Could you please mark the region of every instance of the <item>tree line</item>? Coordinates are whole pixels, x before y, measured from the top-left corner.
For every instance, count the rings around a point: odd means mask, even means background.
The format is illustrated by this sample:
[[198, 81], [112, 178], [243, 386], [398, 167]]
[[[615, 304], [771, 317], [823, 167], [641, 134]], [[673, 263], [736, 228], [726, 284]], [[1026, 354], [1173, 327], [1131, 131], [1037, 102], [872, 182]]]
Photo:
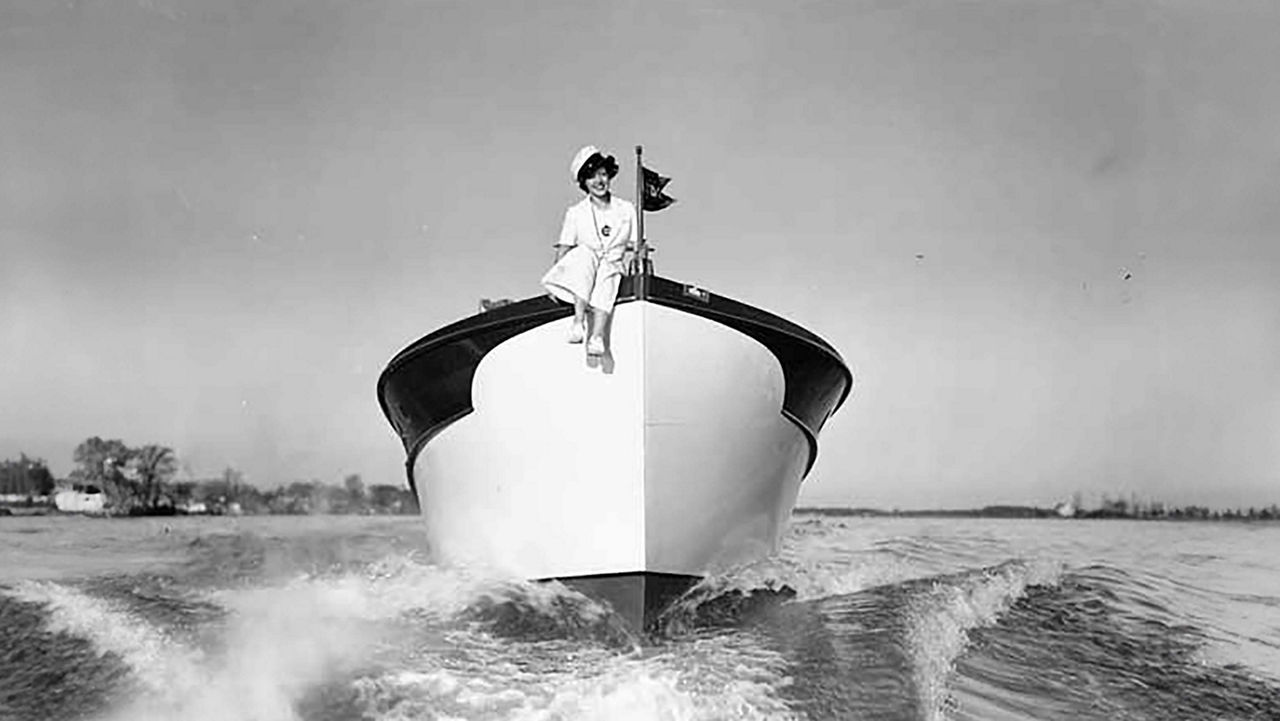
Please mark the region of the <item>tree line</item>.
[[24, 452], [17, 460], [7, 459], [0, 461], [0, 496], [12, 496], [47, 495], [53, 491], [56, 482], [45, 461], [41, 459], [30, 458]]
[[1097, 508], [1085, 509], [1081, 494], [1077, 492], [1072, 499], [1076, 518], [1120, 518], [1145, 519], [1202, 520], [1280, 520], [1280, 506], [1273, 504], [1269, 506], [1231, 509], [1216, 509], [1201, 505], [1178, 506], [1169, 505], [1159, 500], [1141, 499], [1132, 493], [1127, 501], [1123, 496], [1112, 497], [1104, 493]]
[[332, 514], [406, 514], [418, 512], [415, 500], [408, 488], [385, 484], [376, 484], [366, 487], [360, 474], [348, 474], [341, 485], [323, 483], [317, 480], [297, 481], [265, 489], [244, 482], [242, 473], [229, 467], [218, 478], [174, 483], [169, 486], [174, 509], [213, 514], [284, 515]]
[[105, 439], [95, 436], [80, 443], [73, 452], [75, 468], [63, 482], [56, 481], [43, 459], [34, 459], [22, 454], [19, 459], [0, 461], [0, 495], [48, 497], [61, 485], [66, 490], [103, 494], [108, 512], [124, 515], [166, 514], [180, 513], [285, 514], [339, 513], [368, 514], [416, 513], [417, 507], [412, 493], [404, 486], [381, 484], [366, 487], [359, 473], [347, 475], [341, 485], [323, 483], [317, 480], [297, 481], [266, 489], [247, 483], [241, 471], [228, 466], [217, 478], [175, 481], [179, 466], [177, 454], [167, 446], [152, 444], [130, 446], [118, 439]]
[[889, 516], [908, 517], [1025, 518], [1125, 519], [1154, 520], [1259, 521], [1280, 520], [1280, 505], [1234, 509], [1216, 509], [1195, 505], [1182, 507], [1169, 505], [1157, 500], [1142, 501], [1132, 496], [1128, 501], [1122, 497], [1112, 498], [1104, 493], [1099, 506], [1092, 508], [1083, 507], [1082, 494], [1076, 493], [1070, 504], [1060, 504], [1052, 508], [1010, 505], [992, 505], [979, 508], [902, 510], [898, 509], [798, 507], [794, 513], [831, 516], [885, 517]]

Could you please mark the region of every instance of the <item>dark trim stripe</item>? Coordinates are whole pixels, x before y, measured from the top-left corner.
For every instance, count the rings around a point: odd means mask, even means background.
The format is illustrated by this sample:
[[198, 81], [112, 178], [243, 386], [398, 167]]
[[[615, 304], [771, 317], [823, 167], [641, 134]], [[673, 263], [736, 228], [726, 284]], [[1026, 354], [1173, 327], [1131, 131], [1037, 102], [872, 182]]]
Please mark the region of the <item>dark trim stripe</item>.
[[[471, 384], [481, 359], [497, 345], [528, 330], [573, 314], [570, 306], [541, 295], [460, 320], [423, 337], [396, 355], [378, 379], [377, 394], [382, 411], [398, 434], [407, 454], [406, 468], [410, 487], [417, 493], [412, 467], [418, 453], [433, 436], [472, 411]], [[846, 399], [853, 385], [852, 375], [836, 350], [816, 335], [795, 324], [760, 309], [664, 277], [647, 277], [647, 301], [703, 317], [742, 332], [767, 347], [779, 360], [785, 379], [783, 415], [798, 425], [810, 444], [806, 476], [817, 456], [817, 437], [825, 422]], [[628, 276], [620, 287], [618, 305], [635, 301], [635, 282]]]

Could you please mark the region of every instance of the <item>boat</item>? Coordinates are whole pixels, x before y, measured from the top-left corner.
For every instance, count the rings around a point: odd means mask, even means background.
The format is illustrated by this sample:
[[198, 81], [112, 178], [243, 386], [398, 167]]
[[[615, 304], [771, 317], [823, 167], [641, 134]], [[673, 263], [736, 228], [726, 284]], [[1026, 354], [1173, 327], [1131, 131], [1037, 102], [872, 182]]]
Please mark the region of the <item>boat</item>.
[[378, 402], [405, 449], [407, 480], [418, 502], [433, 555], [442, 563], [484, 567], [497, 573], [530, 580], [554, 580], [607, 603], [635, 630], [651, 630], [663, 609], [705, 577], [776, 553], [803, 479], [814, 465], [821, 428], [851, 392], [854, 377], [832, 345], [795, 323], [701, 287], [654, 274], [641, 231], [641, 259], [622, 281], [603, 356], [584, 355], [583, 346], [565, 343], [573, 308], [546, 295], [498, 305], [439, 329], [409, 345], [391, 359], [377, 382]]

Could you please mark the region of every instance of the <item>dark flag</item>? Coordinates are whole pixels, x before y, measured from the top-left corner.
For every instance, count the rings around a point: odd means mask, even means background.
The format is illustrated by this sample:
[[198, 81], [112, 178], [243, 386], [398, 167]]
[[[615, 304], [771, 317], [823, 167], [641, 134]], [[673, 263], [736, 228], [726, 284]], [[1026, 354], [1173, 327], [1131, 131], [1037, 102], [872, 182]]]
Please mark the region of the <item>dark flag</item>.
[[653, 212], [662, 210], [677, 200], [668, 196], [663, 191], [664, 187], [670, 182], [670, 178], [661, 176], [656, 172], [642, 166], [643, 173], [644, 193], [642, 205], [644, 211]]

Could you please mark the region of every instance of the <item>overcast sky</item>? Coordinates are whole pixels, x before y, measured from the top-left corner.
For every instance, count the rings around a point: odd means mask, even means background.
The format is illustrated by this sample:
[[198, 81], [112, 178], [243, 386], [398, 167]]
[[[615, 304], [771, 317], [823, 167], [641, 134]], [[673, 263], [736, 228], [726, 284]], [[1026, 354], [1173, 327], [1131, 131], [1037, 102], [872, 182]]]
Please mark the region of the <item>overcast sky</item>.
[[403, 452], [375, 403], [375, 380], [391, 355], [419, 336], [473, 312], [478, 298], [535, 295], [565, 208], [579, 197], [566, 165], [583, 143], [612, 149], [624, 166], [617, 187], [629, 197], [637, 143], [680, 202], [646, 220], [659, 272], [777, 312], [828, 338], [858, 375], [857, 391], [827, 427], [801, 503], [928, 507], [1004, 502], [1053, 503], [1079, 489], [1229, 506], [1280, 502], [1280, 73], [1280, 6], [1269, 0], [1110, 2], [1065, 1], [508, 3], [357, 0], [0, 0], [0, 458], [33, 453], [66, 474], [75, 444], [92, 435], [173, 446], [196, 477], [236, 465], [260, 485], [362, 472], [367, 482], [403, 482]]

